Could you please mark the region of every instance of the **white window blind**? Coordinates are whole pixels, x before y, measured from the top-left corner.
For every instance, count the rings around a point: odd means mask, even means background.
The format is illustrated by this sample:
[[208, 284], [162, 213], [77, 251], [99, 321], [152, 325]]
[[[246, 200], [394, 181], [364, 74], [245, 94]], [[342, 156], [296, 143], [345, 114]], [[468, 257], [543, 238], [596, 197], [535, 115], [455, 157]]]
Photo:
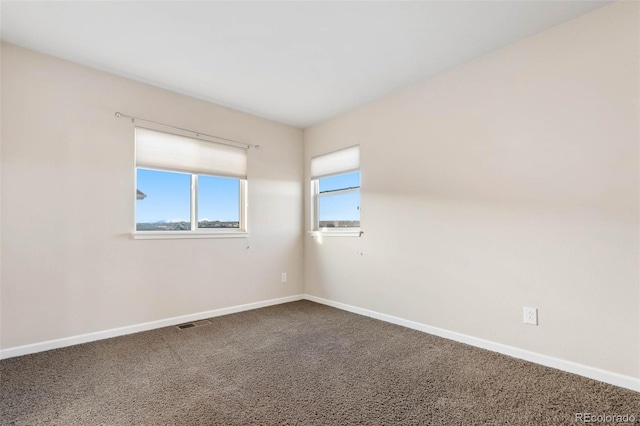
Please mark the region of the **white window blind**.
[[360, 158], [359, 147], [358, 145], [311, 158], [311, 178], [316, 179], [337, 174], [350, 172], [359, 170], [360, 166]]
[[204, 174], [245, 179], [247, 175], [247, 150], [244, 148], [157, 131], [136, 126], [135, 130], [136, 152], [136, 166], [146, 168], [185, 172], [196, 174]]

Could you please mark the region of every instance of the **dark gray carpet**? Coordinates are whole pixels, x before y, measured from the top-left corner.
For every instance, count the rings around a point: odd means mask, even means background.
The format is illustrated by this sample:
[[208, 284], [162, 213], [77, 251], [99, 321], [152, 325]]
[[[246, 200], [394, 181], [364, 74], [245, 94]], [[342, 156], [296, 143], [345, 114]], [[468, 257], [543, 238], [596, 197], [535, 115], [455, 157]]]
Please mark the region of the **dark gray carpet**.
[[482, 424], [543, 425], [574, 424], [574, 413], [609, 414], [632, 414], [640, 424], [640, 394], [627, 390], [314, 303], [302, 301], [212, 319], [212, 324], [183, 330], [172, 327], [0, 361], [0, 424], [39, 425], [277, 425], [459, 425]]

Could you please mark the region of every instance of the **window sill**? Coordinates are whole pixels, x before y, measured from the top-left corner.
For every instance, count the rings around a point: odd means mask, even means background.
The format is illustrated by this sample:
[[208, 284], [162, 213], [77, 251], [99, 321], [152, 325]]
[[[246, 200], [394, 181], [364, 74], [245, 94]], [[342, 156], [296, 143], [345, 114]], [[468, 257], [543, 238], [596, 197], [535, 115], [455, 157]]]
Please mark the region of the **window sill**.
[[229, 238], [245, 238], [249, 236], [249, 232], [221, 232], [175, 231], [138, 231], [131, 234], [133, 239], [200, 239]]
[[308, 231], [308, 235], [315, 237], [360, 237], [364, 232], [358, 229], [354, 230], [342, 231], [335, 230], [329, 231]]

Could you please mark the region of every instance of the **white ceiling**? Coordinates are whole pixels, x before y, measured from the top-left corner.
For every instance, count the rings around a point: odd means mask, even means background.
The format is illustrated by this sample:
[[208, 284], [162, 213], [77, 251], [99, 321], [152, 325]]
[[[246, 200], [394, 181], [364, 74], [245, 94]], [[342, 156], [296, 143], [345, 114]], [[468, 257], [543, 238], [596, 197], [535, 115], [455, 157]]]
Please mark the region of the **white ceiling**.
[[607, 4], [594, 1], [489, 1], [357, 2], [224, 2], [198, 1], [23, 2], [1, 1], [1, 36], [4, 41], [281, 122], [303, 128], [335, 116], [521, 39]]

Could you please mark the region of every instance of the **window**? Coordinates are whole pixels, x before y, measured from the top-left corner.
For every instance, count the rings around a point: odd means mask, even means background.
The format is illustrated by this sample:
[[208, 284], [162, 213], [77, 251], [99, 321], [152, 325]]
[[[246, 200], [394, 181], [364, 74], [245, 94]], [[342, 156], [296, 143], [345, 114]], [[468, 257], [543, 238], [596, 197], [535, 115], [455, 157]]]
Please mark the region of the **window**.
[[244, 148], [136, 127], [136, 230], [138, 234], [148, 233], [187, 234], [238, 234], [247, 231], [245, 209], [247, 156]]
[[311, 163], [311, 180], [313, 199], [313, 210], [312, 227], [314, 231], [329, 232], [359, 231], [360, 223], [360, 174], [359, 147], [355, 146], [312, 158]]
[[323, 178], [318, 179], [317, 211], [318, 219], [318, 229], [335, 228], [356, 228], [360, 226], [360, 171]]

